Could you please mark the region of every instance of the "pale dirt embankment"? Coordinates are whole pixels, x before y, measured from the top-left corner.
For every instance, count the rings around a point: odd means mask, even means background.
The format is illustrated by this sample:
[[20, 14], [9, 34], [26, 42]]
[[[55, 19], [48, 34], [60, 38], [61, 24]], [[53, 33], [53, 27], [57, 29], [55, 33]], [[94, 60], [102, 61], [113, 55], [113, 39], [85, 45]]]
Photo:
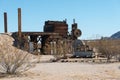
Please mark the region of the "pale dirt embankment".
[[[36, 63], [36, 66], [25, 72], [23, 75], [14, 77], [8, 77], [0, 78], [0, 80], [120, 80], [120, 63], [101, 64], [87, 63], [71, 63], [73, 62], [69, 63], [60, 63], [56, 62], [54, 63]], [[10, 45], [12, 45], [13, 39], [7, 35], [1, 35], [0, 33], [0, 45], [1, 45], [5, 42], [9, 42]], [[46, 60], [48, 59], [49, 60], [51, 56], [43, 56], [41, 58], [41, 62], [42, 60]], [[34, 56], [34, 60], [33, 61], [38, 57]], [[45, 58], [47, 57], [47, 59]]]

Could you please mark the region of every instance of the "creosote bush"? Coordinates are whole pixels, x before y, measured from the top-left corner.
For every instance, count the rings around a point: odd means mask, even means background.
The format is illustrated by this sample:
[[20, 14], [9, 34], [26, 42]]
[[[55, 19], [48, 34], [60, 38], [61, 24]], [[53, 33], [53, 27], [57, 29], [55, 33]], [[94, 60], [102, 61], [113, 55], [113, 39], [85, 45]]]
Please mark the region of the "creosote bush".
[[94, 41], [90, 41], [89, 44], [90, 46], [95, 47], [98, 51], [98, 53], [101, 53], [100, 56], [103, 55], [109, 60], [113, 58], [120, 61], [120, 40], [98, 40]]
[[29, 61], [29, 57], [27, 53], [23, 52], [23, 51], [16, 48], [8, 44], [3, 43], [1, 44], [0, 45], [0, 73], [9, 74], [14, 74], [21, 73], [31, 68], [31, 65]]

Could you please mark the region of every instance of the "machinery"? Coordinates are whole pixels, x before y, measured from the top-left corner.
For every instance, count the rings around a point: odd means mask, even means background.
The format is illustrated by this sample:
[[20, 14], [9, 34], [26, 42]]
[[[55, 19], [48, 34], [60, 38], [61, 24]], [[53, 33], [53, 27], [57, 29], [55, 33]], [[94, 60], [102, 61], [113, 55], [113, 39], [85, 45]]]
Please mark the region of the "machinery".
[[87, 45], [86, 45], [84, 41], [80, 40], [78, 40], [78, 39], [74, 41], [73, 45], [74, 49], [73, 56], [71, 57], [76, 57], [80, 58], [78, 57], [85, 58], [91, 58], [95, 57], [95, 55], [93, 51], [93, 49], [92, 49]]
[[[72, 27], [73, 28], [70, 34], [68, 31], [68, 25], [66, 21], [46, 21], [44, 27], [44, 33], [56, 33], [59, 35], [53, 35], [55, 36], [50, 35], [46, 35], [42, 36], [42, 42], [41, 40], [42, 45], [42, 49], [45, 51], [48, 51], [45, 53], [49, 53], [48, 52], [52, 54], [54, 53], [52, 52], [56, 53], [58, 52], [55, 52], [59, 50], [55, 48], [59, 48], [61, 47], [57, 45], [60, 44], [60, 41], [62, 41], [66, 40], [67, 42], [71, 40], [71, 43], [74, 39], [75, 41], [81, 34], [81, 32], [78, 28], [77, 30], [77, 25], [76, 24], [78, 23], [74, 23], [73, 22]], [[51, 47], [52, 45], [54, 50], [51, 50]], [[63, 45], [61, 42], [62, 45], [61, 46]]]
[[[15, 40], [14, 42], [14, 46], [16, 46], [16, 47], [26, 51], [30, 52], [34, 54], [57, 54], [66, 53], [64, 54], [71, 53], [75, 53], [73, 52], [79, 53], [77, 49], [81, 50], [81, 46], [82, 47], [84, 46], [84, 50], [85, 49], [89, 47], [83, 45], [77, 46], [81, 43], [78, 43], [81, 41], [77, 41], [78, 37], [80, 37], [82, 33], [80, 29], [78, 29], [77, 24], [77, 22], [76, 24], [74, 19], [72, 26], [71, 24], [71, 32], [68, 31], [68, 25], [66, 20], [60, 21], [49, 21], [51, 20], [45, 21], [44, 27], [43, 25], [44, 29], [43, 32], [22, 32], [21, 21], [21, 8], [18, 8], [18, 32], [14, 32], [13, 31], [12, 36]], [[4, 25], [5, 31], [6, 34], [7, 32], [7, 13], [4, 13], [4, 21], [5, 27]], [[78, 45], [76, 45], [77, 43]]]
[[[63, 46], [61, 45], [63, 44], [62, 42], [66, 41], [67, 43], [70, 42], [70, 43], [77, 39], [81, 34], [81, 32], [78, 28], [77, 30], [77, 23], [73, 23], [72, 25], [72, 29], [70, 34], [68, 31], [68, 25], [66, 21], [45, 21], [44, 30], [44, 32], [24, 32], [18, 31], [18, 32], [14, 32], [12, 35], [15, 40], [14, 45], [19, 48], [25, 50], [26, 50], [33, 53], [35, 52], [39, 52], [43, 54], [52, 54], [57, 53], [57, 51], [59, 50], [55, 49], [60, 47], [59, 45]], [[21, 34], [21, 36], [18, 34], [19, 33]], [[72, 47], [72, 44], [71, 45]]]

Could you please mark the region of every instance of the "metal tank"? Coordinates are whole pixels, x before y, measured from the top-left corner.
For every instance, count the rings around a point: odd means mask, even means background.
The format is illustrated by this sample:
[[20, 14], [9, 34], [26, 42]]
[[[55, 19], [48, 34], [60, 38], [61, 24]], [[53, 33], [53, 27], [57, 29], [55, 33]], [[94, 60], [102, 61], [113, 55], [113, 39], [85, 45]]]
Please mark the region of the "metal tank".
[[74, 48], [73, 57], [77, 57], [86, 58], [91, 58], [95, 57], [93, 50], [90, 49], [89, 46], [84, 43], [84, 41], [80, 40], [79, 41], [78, 39], [74, 41], [73, 46]]

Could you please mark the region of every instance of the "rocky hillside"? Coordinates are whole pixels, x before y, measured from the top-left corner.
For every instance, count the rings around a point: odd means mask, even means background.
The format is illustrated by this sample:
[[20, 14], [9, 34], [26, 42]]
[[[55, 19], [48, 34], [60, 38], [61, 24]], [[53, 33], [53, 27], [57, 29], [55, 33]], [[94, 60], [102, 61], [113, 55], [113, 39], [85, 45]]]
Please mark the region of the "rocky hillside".
[[109, 38], [116, 39], [120, 39], [120, 31], [119, 31], [115, 33]]

